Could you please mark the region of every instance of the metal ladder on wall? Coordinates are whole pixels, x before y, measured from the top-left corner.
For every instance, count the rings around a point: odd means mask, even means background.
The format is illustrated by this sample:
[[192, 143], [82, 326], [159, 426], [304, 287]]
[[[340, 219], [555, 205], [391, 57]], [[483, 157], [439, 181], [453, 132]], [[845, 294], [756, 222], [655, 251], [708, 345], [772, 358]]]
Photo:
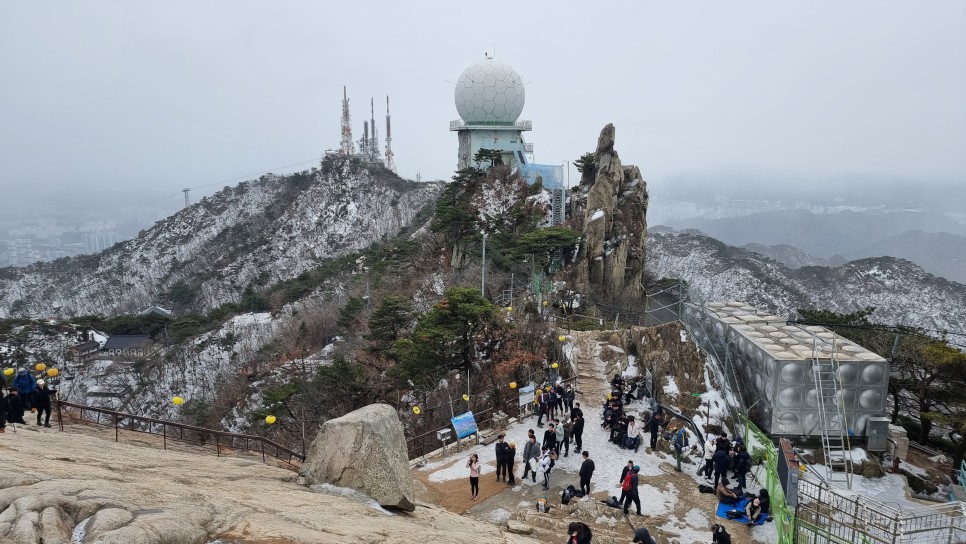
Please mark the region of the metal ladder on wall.
[[843, 394], [839, 394], [840, 390], [837, 378], [839, 363], [835, 356], [836, 350], [833, 339], [832, 354], [829, 360], [821, 360], [813, 339], [813, 350], [812, 367], [816, 393], [820, 428], [828, 482], [844, 482], [849, 490], [852, 486], [852, 468], [851, 449], [845, 412], [843, 404]]
[[551, 202], [552, 206], [551, 215], [551, 226], [558, 226], [564, 223], [564, 206], [565, 202], [564, 193], [564, 189], [560, 188], [556, 188], [551, 191]]

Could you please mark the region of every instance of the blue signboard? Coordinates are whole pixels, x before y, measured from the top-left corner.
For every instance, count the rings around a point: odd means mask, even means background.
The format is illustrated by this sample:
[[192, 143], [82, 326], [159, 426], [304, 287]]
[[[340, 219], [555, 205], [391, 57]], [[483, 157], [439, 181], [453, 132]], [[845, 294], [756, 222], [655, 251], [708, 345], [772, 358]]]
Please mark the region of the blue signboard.
[[451, 421], [456, 433], [457, 438], [461, 439], [478, 432], [478, 430], [476, 421], [472, 412], [467, 412], [451, 418]]
[[535, 384], [531, 382], [528, 386], [519, 389], [519, 406], [526, 406], [533, 403], [535, 399]]

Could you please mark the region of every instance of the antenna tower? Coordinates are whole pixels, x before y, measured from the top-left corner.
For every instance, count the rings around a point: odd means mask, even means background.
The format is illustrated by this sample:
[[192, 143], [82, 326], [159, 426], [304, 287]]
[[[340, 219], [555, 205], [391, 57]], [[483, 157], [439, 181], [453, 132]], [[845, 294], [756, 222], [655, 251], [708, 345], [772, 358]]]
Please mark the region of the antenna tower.
[[189, 196], [190, 188], [183, 188], [182, 191], [184, 193], [185, 207], [189, 207]]
[[346, 87], [344, 85], [344, 97], [342, 103], [341, 134], [341, 142], [339, 152], [342, 155], [352, 155], [355, 153], [354, 144], [352, 139], [351, 120], [349, 110], [349, 100], [347, 97]]
[[369, 162], [377, 162], [379, 158], [378, 141], [377, 129], [374, 116], [374, 99], [371, 97], [371, 109], [370, 132], [371, 139], [370, 140], [370, 145], [367, 151]]
[[389, 103], [389, 98], [387, 95], [386, 132], [385, 163], [386, 168], [396, 174], [396, 168], [394, 162], [394, 156], [391, 147], [391, 129]]

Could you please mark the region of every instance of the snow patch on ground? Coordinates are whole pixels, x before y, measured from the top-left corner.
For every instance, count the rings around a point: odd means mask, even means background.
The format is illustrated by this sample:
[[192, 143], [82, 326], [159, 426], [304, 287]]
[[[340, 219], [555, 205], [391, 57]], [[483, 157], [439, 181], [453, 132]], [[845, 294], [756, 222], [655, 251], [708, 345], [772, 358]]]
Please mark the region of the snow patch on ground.
[[666, 395], [672, 397], [678, 397], [680, 393], [679, 389], [673, 376], [666, 376], [667, 384], [663, 386], [663, 390]]
[[[705, 513], [697, 509], [692, 509], [688, 511], [683, 520], [672, 520], [657, 528], [664, 532], [674, 535], [681, 544], [702, 544], [709, 541], [711, 536], [709, 519]], [[708, 527], [703, 530], [698, 530], [697, 527]]]

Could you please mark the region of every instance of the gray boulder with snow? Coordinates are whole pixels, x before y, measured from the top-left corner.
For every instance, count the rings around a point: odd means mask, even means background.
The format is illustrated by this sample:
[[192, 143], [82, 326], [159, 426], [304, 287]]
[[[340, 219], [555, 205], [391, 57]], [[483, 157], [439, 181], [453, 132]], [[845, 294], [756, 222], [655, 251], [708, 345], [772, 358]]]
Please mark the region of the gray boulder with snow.
[[413, 481], [409, 470], [405, 436], [395, 409], [386, 404], [372, 404], [338, 418], [326, 421], [309, 449], [303, 469], [310, 484], [323, 483], [356, 489], [367, 494], [381, 505], [412, 512], [415, 508], [415, 501]]

